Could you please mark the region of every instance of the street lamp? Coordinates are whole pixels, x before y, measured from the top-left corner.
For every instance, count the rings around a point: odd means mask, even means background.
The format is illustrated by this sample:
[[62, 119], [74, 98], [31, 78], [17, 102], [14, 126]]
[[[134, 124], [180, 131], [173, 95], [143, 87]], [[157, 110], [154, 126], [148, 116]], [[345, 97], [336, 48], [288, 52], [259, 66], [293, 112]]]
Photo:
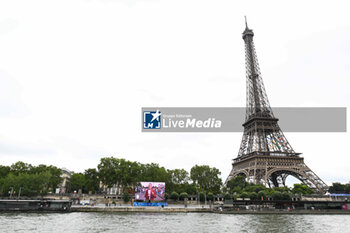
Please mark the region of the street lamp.
[[11, 191], [9, 191], [10, 195], [10, 200], [12, 197], [13, 191], [13, 187], [11, 187]]
[[20, 197], [21, 191], [23, 187], [20, 187], [18, 195], [18, 198], [17, 199], [21, 198]]

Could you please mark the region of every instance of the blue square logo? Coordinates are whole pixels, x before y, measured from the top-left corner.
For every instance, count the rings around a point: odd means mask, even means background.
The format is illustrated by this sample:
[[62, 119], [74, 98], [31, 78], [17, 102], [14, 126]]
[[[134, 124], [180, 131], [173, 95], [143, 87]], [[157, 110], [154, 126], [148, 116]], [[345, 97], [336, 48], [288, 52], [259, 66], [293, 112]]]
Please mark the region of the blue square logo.
[[160, 129], [161, 127], [161, 113], [158, 109], [157, 111], [144, 111], [143, 114], [143, 125], [144, 129]]

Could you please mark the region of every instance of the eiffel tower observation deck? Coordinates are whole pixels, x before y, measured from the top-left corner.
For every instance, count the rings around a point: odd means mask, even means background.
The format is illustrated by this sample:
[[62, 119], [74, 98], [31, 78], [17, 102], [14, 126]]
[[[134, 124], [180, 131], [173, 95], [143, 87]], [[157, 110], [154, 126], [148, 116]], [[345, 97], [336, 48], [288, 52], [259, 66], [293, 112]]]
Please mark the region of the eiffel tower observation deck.
[[246, 177], [248, 181], [256, 184], [261, 183], [269, 187], [276, 187], [285, 186], [286, 179], [289, 175], [293, 176], [301, 181], [317, 192], [324, 193], [328, 190], [328, 186], [305, 164], [301, 153], [296, 153], [284, 135], [278, 124], [278, 118], [275, 117], [269, 103], [263, 82], [253, 40], [254, 35], [253, 30], [249, 29], [246, 20], [246, 27], [243, 33], [243, 38], [245, 46], [246, 82], [246, 112], [245, 121], [243, 125], [244, 131], [241, 143], [237, 157], [233, 160], [232, 169], [226, 181], [226, 182], [236, 176], [242, 175]]

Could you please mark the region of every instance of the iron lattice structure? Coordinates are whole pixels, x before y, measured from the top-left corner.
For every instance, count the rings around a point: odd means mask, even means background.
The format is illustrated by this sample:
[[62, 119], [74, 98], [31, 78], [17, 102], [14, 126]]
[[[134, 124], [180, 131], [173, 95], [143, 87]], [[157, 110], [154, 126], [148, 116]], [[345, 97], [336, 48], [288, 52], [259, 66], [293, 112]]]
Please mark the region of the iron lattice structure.
[[247, 94], [246, 98], [246, 117], [243, 125], [244, 131], [238, 155], [233, 161], [232, 169], [226, 182], [236, 176], [240, 175], [244, 175], [248, 181], [255, 183], [262, 183], [270, 187], [277, 187], [285, 185], [286, 178], [290, 175], [295, 177], [316, 191], [323, 193], [329, 190], [327, 186], [311, 169], [307, 167], [300, 153], [295, 152], [281, 130], [278, 124], [278, 120], [274, 115], [269, 103], [261, 75], [253, 40], [254, 35], [253, 30], [249, 29], [246, 21], [246, 27], [243, 33], [243, 38], [245, 45], [246, 81]]

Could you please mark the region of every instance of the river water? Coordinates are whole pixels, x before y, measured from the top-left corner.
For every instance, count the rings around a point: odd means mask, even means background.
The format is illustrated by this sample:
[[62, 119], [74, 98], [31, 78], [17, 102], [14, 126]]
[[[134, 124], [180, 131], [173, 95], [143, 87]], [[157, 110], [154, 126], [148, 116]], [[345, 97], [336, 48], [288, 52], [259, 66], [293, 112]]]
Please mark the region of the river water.
[[164, 232], [168, 233], [175, 232], [232, 232], [319, 232], [350, 232], [350, 215], [280, 215], [276, 214], [262, 215], [256, 215], [252, 214], [246, 215], [213, 214], [207, 213], [83, 213], [73, 212], [71, 213], [0, 213], [0, 232], [62, 232], [67, 233], [74, 232], [148, 232]]

